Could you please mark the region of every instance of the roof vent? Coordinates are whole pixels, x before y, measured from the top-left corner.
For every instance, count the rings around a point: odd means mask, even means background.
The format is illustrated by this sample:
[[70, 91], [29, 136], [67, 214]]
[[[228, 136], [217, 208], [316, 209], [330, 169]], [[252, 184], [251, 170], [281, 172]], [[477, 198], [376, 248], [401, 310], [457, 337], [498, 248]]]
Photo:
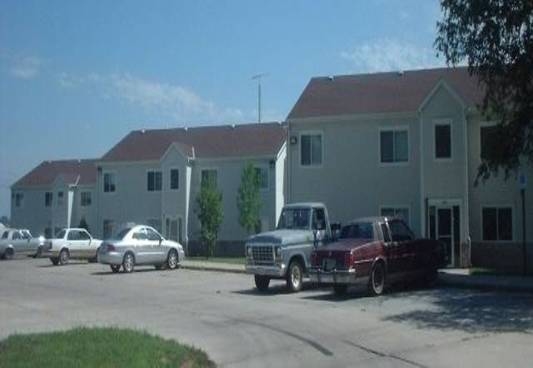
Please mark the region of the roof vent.
[[327, 76], [328, 80], [333, 81], [334, 80], [334, 76], [328, 76], [328, 78]]

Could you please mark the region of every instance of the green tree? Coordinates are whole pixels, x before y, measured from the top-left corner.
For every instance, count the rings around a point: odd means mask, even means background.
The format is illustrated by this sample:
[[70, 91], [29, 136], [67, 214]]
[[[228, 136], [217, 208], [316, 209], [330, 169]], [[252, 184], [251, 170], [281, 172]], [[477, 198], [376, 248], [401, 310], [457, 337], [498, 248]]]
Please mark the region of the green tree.
[[223, 218], [222, 201], [222, 194], [218, 191], [214, 178], [209, 177], [202, 181], [202, 183], [200, 191], [196, 198], [197, 208], [197, 215], [201, 225], [200, 236], [201, 240], [206, 246], [206, 257], [212, 256], [214, 254], [215, 246], [217, 241], [219, 228]]
[[90, 233], [89, 227], [85, 219], [85, 217], [82, 217], [81, 219], [78, 227], [81, 228], [85, 229]]
[[476, 76], [485, 92], [484, 100], [480, 109], [486, 118], [499, 121], [495, 132], [499, 143], [483, 159], [478, 171], [478, 178], [487, 179], [492, 174], [497, 174], [499, 169], [503, 169], [507, 178], [511, 171], [516, 171], [523, 163], [521, 158], [525, 158], [530, 165], [533, 161], [533, 0], [440, 0], [443, 17], [437, 24], [438, 33], [435, 43], [437, 50], [445, 56], [448, 65], [455, 65], [467, 61], [470, 74]]
[[252, 163], [247, 163], [244, 168], [241, 175], [241, 183], [238, 190], [237, 201], [237, 205], [239, 212], [239, 224], [250, 234], [256, 231], [260, 220], [259, 218], [261, 206], [260, 189], [259, 177]]

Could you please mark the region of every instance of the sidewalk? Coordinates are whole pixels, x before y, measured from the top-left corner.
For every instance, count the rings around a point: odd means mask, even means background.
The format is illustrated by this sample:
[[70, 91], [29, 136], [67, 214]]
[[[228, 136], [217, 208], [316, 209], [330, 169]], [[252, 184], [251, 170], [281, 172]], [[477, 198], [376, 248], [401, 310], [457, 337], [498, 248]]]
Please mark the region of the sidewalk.
[[245, 273], [244, 265], [238, 264], [227, 263], [217, 262], [211, 262], [207, 260], [203, 261], [197, 260], [187, 260], [187, 259], [182, 262], [181, 267], [185, 269], [199, 270], [210, 271], [224, 272], [237, 273]]
[[524, 292], [533, 292], [533, 277], [531, 276], [526, 277], [520, 276], [490, 275], [470, 275], [470, 269], [444, 269], [439, 271], [439, 284], [452, 287], [471, 288], [489, 290]]

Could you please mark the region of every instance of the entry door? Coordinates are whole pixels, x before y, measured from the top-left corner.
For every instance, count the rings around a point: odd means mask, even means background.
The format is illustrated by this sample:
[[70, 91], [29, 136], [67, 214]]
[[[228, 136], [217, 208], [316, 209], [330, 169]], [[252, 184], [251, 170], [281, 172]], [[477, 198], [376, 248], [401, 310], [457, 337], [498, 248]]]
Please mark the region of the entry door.
[[453, 262], [455, 258], [454, 254], [453, 237], [453, 223], [454, 225], [453, 216], [453, 211], [451, 207], [437, 207], [437, 239], [443, 242], [446, 246], [446, 257], [448, 266], [453, 266]]

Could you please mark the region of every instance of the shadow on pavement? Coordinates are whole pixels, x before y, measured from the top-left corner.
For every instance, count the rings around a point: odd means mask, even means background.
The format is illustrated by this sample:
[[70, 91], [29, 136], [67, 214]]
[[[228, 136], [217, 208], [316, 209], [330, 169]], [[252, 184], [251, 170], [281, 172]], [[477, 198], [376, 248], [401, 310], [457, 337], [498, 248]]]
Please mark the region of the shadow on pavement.
[[483, 292], [471, 290], [442, 289], [424, 290], [415, 293], [412, 297], [421, 298], [433, 305], [432, 309], [425, 308], [395, 315], [385, 318], [384, 321], [389, 321], [412, 324], [419, 328], [434, 328], [444, 330], [461, 330], [474, 333], [485, 332], [526, 332], [533, 333], [533, 295], [512, 293]]
[[[289, 291], [286, 287], [284, 282], [280, 282], [269, 286], [268, 290], [264, 291], [260, 291], [254, 287], [252, 287], [249, 289], [233, 291], [231, 292], [234, 293], [243, 295], [262, 296], [290, 294], [296, 294], [298, 293], [293, 293]], [[304, 282], [301, 292], [306, 291], [321, 290], [317, 285], [309, 282]]]

